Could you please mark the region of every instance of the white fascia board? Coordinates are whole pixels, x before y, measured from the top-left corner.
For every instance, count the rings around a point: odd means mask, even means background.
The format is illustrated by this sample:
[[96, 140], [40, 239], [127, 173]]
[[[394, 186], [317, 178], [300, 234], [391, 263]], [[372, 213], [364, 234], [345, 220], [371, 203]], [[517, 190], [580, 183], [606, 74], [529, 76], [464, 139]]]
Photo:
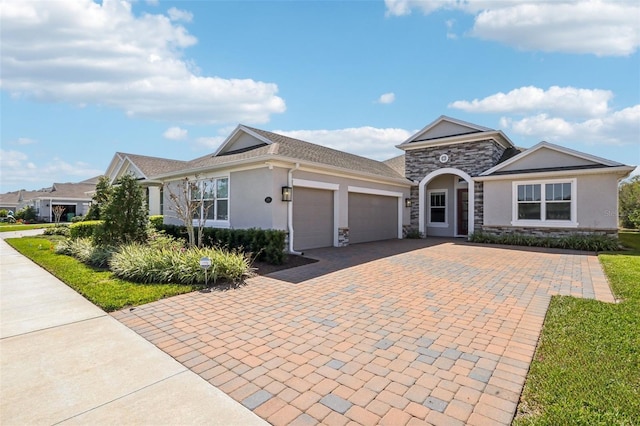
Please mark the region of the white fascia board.
[[429, 140], [398, 145], [395, 147], [406, 151], [420, 149], [427, 147], [433, 147], [480, 141], [490, 139], [494, 140], [503, 147], [507, 148], [515, 146], [511, 140], [501, 131], [492, 130], [484, 132], [464, 134]]
[[293, 187], [302, 187], [318, 189], [337, 191], [339, 190], [339, 184], [329, 183], [325, 182], [308, 180], [304, 179], [299, 179], [293, 178]]
[[272, 141], [256, 133], [251, 130], [240, 124], [234, 129], [234, 130], [223, 142], [212, 155], [214, 157], [221, 153], [226, 147], [232, 144], [236, 137], [241, 131], [248, 134], [267, 144], [272, 144]]
[[414, 134], [397, 146], [398, 147], [402, 145], [407, 144], [419, 135], [425, 133], [437, 125], [444, 121], [446, 121], [462, 126], [471, 128], [481, 132], [494, 131], [493, 129], [488, 128], [471, 123], [461, 120], [446, 116], [447, 115], [441, 115], [441, 116]]
[[472, 179], [477, 182], [500, 180], [512, 180], [545, 178], [549, 178], [561, 176], [571, 176], [595, 174], [597, 175], [604, 174], [611, 174], [628, 175], [636, 168], [632, 166], [619, 166], [615, 167], [609, 167], [585, 169], [553, 171], [543, 171], [531, 173], [516, 173], [499, 175], [479, 176]]
[[541, 149], [545, 148], [589, 161], [602, 164], [606, 166], [625, 166], [621, 163], [620, 163], [568, 148], [564, 147], [544, 141], [542, 141], [532, 147], [489, 169], [482, 173], [481, 176], [485, 176], [500, 170], [505, 167], [518, 161], [527, 156], [532, 154]]
[[348, 186], [348, 192], [360, 193], [373, 195], [377, 195], [395, 197], [403, 197], [403, 192], [397, 192], [363, 187], [353, 186]]
[[[131, 165], [137, 170], [144, 179], [148, 179], [148, 178], [129, 156], [126, 156], [125, 158], [129, 163]], [[120, 167], [119, 172], [119, 173], [122, 172], [122, 167]]]

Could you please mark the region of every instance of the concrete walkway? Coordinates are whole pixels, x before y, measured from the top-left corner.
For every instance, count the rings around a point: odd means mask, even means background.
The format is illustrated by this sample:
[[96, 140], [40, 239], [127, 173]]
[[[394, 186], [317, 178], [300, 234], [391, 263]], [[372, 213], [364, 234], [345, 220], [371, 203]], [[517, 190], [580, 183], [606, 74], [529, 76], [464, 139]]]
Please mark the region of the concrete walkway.
[[[0, 240], [0, 421], [1, 425], [74, 424], [152, 424], [265, 425], [263, 420], [190, 370], [92, 304], [54, 277], [15, 251], [4, 240]], [[25, 231], [17, 234], [3, 233], [2, 238], [36, 234], [42, 231]]]

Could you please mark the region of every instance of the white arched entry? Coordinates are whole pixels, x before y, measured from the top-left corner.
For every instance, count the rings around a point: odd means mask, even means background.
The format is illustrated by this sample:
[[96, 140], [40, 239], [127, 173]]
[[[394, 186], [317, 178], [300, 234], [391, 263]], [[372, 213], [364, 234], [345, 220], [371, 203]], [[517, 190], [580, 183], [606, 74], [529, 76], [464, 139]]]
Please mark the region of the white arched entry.
[[475, 195], [474, 183], [470, 175], [463, 171], [455, 168], [441, 168], [430, 173], [421, 180], [419, 184], [419, 230], [421, 234], [426, 235], [426, 217], [425, 219], [427, 205], [426, 200], [426, 193], [425, 189], [430, 181], [439, 176], [449, 174], [455, 175], [465, 180], [468, 184], [469, 211], [468, 220], [468, 232], [470, 236], [474, 230]]

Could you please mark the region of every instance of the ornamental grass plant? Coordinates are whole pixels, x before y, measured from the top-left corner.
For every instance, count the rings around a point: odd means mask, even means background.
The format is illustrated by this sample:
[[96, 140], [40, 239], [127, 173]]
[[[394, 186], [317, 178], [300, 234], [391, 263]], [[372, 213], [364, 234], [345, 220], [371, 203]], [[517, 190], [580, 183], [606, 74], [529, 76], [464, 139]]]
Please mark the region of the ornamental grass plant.
[[252, 275], [251, 262], [249, 256], [243, 253], [219, 248], [193, 248], [176, 250], [172, 248], [162, 247], [158, 248], [137, 244], [130, 244], [121, 247], [112, 257], [110, 263], [110, 270], [119, 278], [135, 282], [148, 283], [152, 282], [163, 283], [174, 283], [190, 285], [205, 283], [205, 273], [199, 262], [201, 258], [206, 257], [211, 259], [212, 267], [207, 271], [210, 283], [214, 284], [219, 280], [234, 282], [239, 282]]

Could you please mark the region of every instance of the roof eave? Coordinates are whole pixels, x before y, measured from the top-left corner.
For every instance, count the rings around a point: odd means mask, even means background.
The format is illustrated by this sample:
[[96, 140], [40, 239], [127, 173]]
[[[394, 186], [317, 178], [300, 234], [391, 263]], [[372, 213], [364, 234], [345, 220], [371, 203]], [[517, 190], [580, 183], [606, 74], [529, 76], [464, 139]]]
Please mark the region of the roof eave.
[[529, 179], [550, 177], [583, 175], [594, 174], [618, 174], [622, 180], [627, 177], [636, 168], [633, 166], [612, 166], [608, 167], [573, 170], [569, 169], [569, 170], [542, 171], [531, 173], [519, 173], [495, 175], [481, 175], [473, 178], [474, 181], [480, 181], [478, 182], [497, 180], [521, 180], [525, 178]]
[[436, 146], [457, 144], [461, 143], [474, 142], [490, 139], [493, 139], [505, 148], [515, 147], [515, 144], [500, 130], [492, 130], [482, 132], [463, 134], [417, 142], [405, 142], [395, 147], [404, 151]]

